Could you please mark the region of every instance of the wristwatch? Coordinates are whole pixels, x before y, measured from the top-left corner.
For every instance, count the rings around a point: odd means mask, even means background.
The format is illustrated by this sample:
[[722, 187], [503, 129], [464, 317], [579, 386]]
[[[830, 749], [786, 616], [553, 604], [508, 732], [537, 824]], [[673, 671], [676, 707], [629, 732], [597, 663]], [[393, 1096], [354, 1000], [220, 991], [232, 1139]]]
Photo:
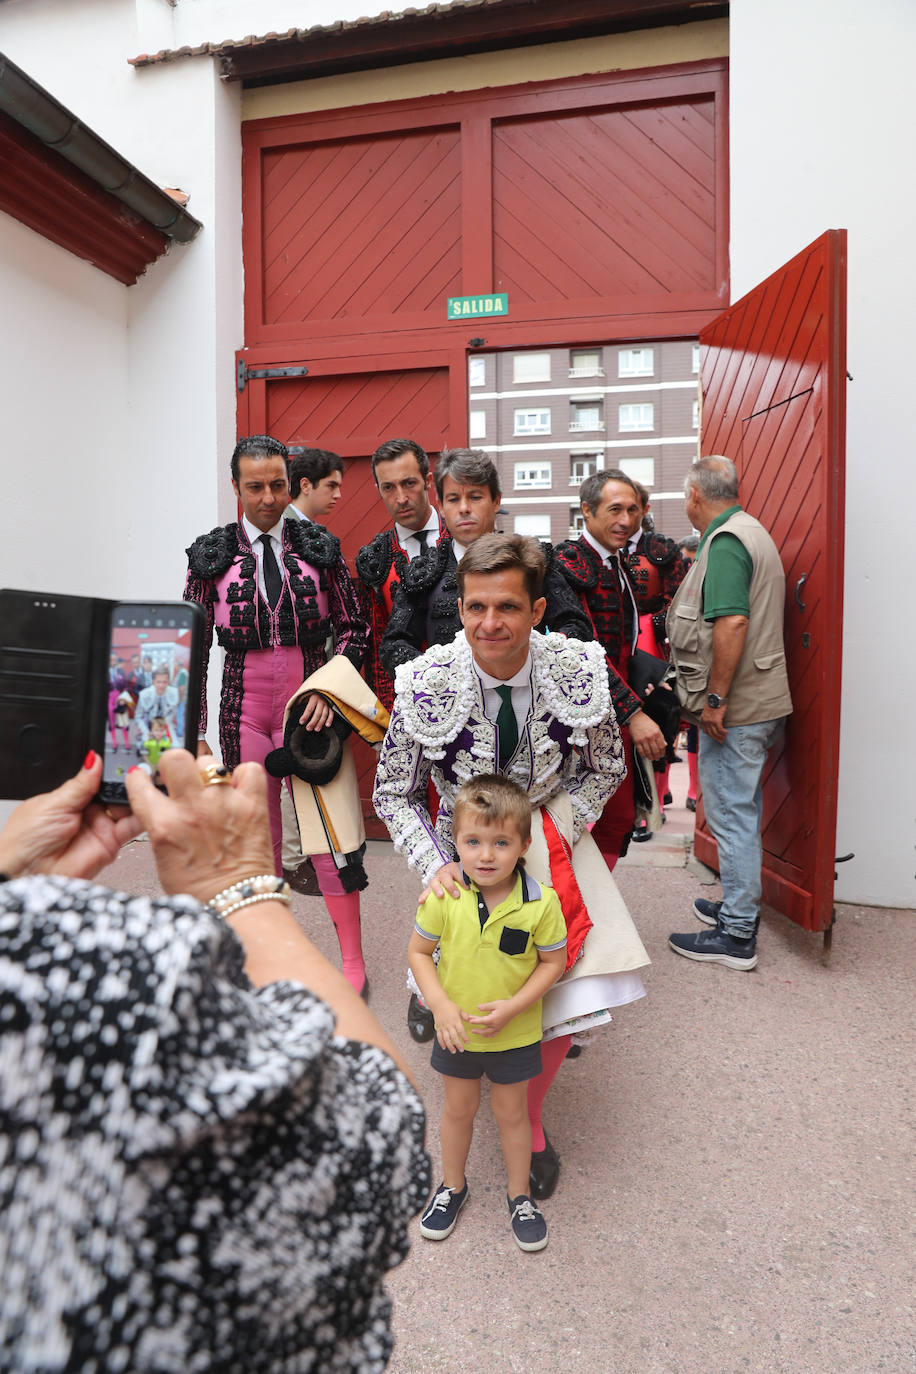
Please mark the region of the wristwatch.
[[721, 697], [718, 694], [710, 692], [707, 697], [708, 706], [715, 710], [719, 709], [726, 705], [727, 698]]

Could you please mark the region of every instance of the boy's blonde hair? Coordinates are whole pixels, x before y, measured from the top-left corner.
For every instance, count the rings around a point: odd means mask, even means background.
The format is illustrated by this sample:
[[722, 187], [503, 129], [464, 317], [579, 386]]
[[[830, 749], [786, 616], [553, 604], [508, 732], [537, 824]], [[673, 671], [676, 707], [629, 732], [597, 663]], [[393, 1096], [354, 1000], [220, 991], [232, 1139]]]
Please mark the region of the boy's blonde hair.
[[485, 824], [492, 825], [509, 820], [513, 823], [522, 841], [527, 843], [531, 834], [531, 805], [527, 794], [517, 783], [500, 775], [490, 774], [475, 777], [461, 787], [456, 796], [453, 808], [452, 825], [453, 836], [459, 832], [462, 820], [468, 812], [474, 812]]

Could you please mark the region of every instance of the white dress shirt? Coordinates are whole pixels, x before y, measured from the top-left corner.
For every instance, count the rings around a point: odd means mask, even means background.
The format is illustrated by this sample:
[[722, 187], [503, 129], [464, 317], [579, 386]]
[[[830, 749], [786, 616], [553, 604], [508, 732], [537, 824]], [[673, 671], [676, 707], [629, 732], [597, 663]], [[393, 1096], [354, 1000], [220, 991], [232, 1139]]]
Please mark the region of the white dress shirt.
[[[422, 552], [422, 546], [417, 537], [417, 532], [395, 521], [395, 530], [396, 536], [409, 561], [413, 561]], [[440, 528], [439, 518], [435, 510], [431, 508], [430, 517], [422, 528], [429, 531], [429, 538], [426, 545], [427, 549], [434, 547], [438, 541]]]
[[492, 677], [474, 659], [474, 668], [482, 683], [485, 712], [489, 720], [495, 724], [503, 701], [497, 689], [508, 685], [511, 689], [511, 700], [520, 738], [527, 722], [532, 702], [531, 682], [532, 662], [530, 652], [524, 665], [512, 678], [506, 680]]
[[[256, 568], [258, 589], [263, 598], [267, 600], [267, 593], [264, 579], [263, 566], [264, 547], [261, 541], [262, 531], [252, 524], [244, 515], [241, 522], [250, 542], [256, 559]], [[267, 533], [271, 540], [274, 553], [281, 576], [283, 576], [282, 549], [282, 515], [275, 525]]]
[[[582, 537], [595, 551], [603, 561], [616, 569], [621, 587], [629, 597], [633, 609], [632, 622], [632, 638], [631, 649], [635, 648], [639, 632], [639, 612], [631, 584], [621, 568], [617, 551], [609, 550], [604, 546], [586, 529], [582, 533]], [[621, 557], [626, 551], [626, 547], [620, 551]]]

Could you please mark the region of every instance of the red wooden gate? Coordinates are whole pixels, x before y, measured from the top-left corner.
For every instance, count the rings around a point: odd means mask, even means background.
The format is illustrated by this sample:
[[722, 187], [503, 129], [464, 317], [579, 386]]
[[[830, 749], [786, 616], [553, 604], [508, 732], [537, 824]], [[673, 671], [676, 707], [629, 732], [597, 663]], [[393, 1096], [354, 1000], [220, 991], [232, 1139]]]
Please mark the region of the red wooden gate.
[[[785, 636], [793, 708], [783, 744], [771, 753], [764, 785], [764, 900], [807, 930], [826, 930], [832, 925], [840, 713], [844, 534], [846, 231], [829, 231], [701, 331], [702, 453], [728, 455], [738, 467], [742, 505], [770, 531], [781, 553], [787, 579]], [[696, 857], [717, 868], [717, 851], [700, 807], [695, 842]]]
[[[249, 122], [243, 128], [245, 347], [239, 358], [250, 369], [307, 367], [305, 379], [251, 379], [240, 394], [239, 433], [269, 432], [288, 443], [326, 446], [350, 460], [342, 500], [330, 522], [349, 558], [386, 522], [365, 459], [385, 438], [413, 436], [430, 452], [467, 441], [467, 351], [607, 340], [693, 336], [728, 300], [726, 62], [716, 59], [667, 67], [546, 82]], [[447, 297], [507, 292], [509, 316], [448, 320]]]

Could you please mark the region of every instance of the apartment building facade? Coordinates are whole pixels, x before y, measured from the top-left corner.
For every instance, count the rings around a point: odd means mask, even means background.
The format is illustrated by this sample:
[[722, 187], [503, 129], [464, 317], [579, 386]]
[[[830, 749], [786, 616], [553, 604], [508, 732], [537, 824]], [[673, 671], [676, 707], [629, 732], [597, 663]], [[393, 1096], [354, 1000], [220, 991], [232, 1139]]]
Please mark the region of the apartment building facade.
[[619, 468], [650, 489], [655, 528], [676, 540], [692, 532], [683, 509], [683, 479], [698, 452], [699, 414], [699, 345], [690, 339], [480, 353], [469, 357], [469, 443], [485, 449], [498, 465], [503, 491], [503, 528], [557, 542], [575, 535], [583, 527], [578, 497], [581, 482], [596, 471]]

